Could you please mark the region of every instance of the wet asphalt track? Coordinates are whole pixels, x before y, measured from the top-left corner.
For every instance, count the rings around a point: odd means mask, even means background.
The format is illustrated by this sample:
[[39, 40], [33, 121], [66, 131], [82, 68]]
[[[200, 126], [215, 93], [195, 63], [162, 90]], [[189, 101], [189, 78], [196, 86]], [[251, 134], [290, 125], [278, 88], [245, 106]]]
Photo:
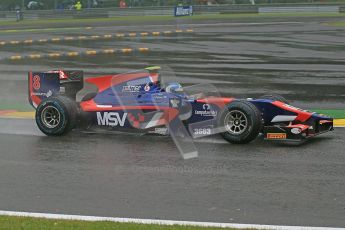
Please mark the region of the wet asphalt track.
[[[259, 139], [248, 145], [243, 146], [231, 145], [218, 138], [201, 139], [196, 142], [199, 152], [199, 159], [184, 161], [169, 137], [121, 135], [83, 134], [75, 132], [68, 136], [59, 138], [47, 138], [37, 130], [33, 120], [0, 119], [0, 210], [43, 212], [90, 215], [201, 221], [345, 227], [345, 128], [338, 128], [332, 133], [318, 137], [301, 146], [288, 146], [265, 142]], [[93, 48], [148, 47], [153, 50], [146, 54], [123, 55], [54, 59], [10, 61], [0, 60], [0, 104], [25, 105], [27, 88], [25, 74], [29, 69], [42, 70], [61, 68], [84, 69], [86, 77], [97, 74], [120, 72], [149, 65], [164, 65], [167, 69], [166, 75], [188, 85], [198, 83], [214, 83], [222, 94], [243, 97], [257, 96], [272, 91], [283, 95], [304, 108], [345, 108], [345, 66], [344, 27], [331, 27], [320, 23], [339, 19], [318, 19], [296, 20], [280, 24], [236, 24], [215, 21], [185, 25], [197, 33], [168, 37], [103, 41], [60, 43], [20, 47], [12, 46], [0, 47], [1, 57], [23, 53], [80, 50]], [[4, 33], [0, 35], [2, 40], [35, 38], [90, 34], [89, 30], [63, 31]], [[92, 33], [101, 34], [112, 32], [145, 31], [176, 29], [176, 24], [122, 27], [115, 25], [97, 25], [92, 29]]]
[[0, 134], [0, 202], [0, 210], [5, 210], [124, 217], [170, 219], [179, 220], [291, 225], [328, 226], [345, 227], [345, 154], [343, 146], [345, 142], [345, 128], [338, 128], [334, 132], [320, 136], [301, 146], [290, 146], [275, 144], [258, 139], [249, 145], [231, 145], [216, 137], [200, 139], [195, 143], [199, 151], [199, 158], [191, 160], [183, 160], [174, 144], [169, 137], [152, 136], [87, 134], [76, 132], [64, 137], [56, 138], [45, 137], [36, 128], [33, 120], [0, 119], [0, 124], [3, 128], [1, 132], [10, 134]]
[[26, 59], [17, 61], [0, 60], [0, 83], [1, 87], [0, 96], [0, 104], [26, 104], [26, 74], [28, 70], [44, 70], [61, 68], [74, 69], [84, 69], [86, 77], [96, 75], [117, 73], [142, 68], [149, 65], [163, 65], [163, 78], [172, 81], [178, 81], [186, 85], [212, 83], [217, 87], [221, 94], [225, 96], [248, 97], [255, 97], [272, 92], [283, 95], [290, 100], [294, 101], [295, 105], [308, 109], [318, 108], [335, 109], [345, 109], [345, 47], [344, 43], [345, 27], [326, 26], [325, 22], [344, 20], [335, 18], [317, 19], [313, 21], [305, 21], [291, 18], [287, 18], [285, 22], [266, 21], [260, 22], [240, 23], [219, 21], [205, 22], [179, 25], [173, 24], [130, 26], [115, 26], [107, 24], [87, 30], [83, 27], [73, 30], [56, 29], [56, 31], [14, 32], [0, 32], [2, 41], [48, 38], [82, 35], [100, 35], [130, 31], [161, 31], [190, 28], [194, 29], [195, 33], [184, 33], [167, 36], [153, 36], [105, 40], [74, 41], [27, 45], [12, 45], [0, 47], [0, 56], [4, 58], [18, 54], [27, 55], [32, 53], [82, 51], [93, 49], [101, 49], [133, 47], [147, 47], [152, 50], [145, 54], [141, 53], [56, 58], [47, 58], [35, 60]]

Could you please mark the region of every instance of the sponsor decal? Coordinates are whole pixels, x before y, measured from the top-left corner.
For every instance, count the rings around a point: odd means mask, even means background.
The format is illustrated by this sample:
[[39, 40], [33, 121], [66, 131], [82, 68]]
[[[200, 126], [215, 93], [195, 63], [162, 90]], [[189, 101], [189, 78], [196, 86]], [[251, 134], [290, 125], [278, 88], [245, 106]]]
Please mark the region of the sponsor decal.
[[32, 91], [31, 96], [46, 96], [46, 93], [40, 92], [33, 92]]
[[33, 78], [33, 87], [35, 90], [39, 90], [41, 86], [40, 81], [41, 80], [39, 75], [35, 75]]
[[292, 128], [291, 131], [291, 133], [296, 134], [300, 134], [301, 133], [301, 129], [299, 128]]
[[49, 90], [46, 95], [48, 97], [52, 96], [52, 94], [53, 94], [51, 90]]
[[147, 83], [144, 88], [145, 91], [150, 91], [150, 87]]
[[287, 137], [286, 133], [267, 133], [267, 139], [286, 139]]
[[50, 89], [47, 93], [41, 92], [31, 92], [31, 96], [34, 96], [32, 95], [37, 96], [44, 96], [49, 97], [53, 95], [51, 94], [53, 94], [51, 90]]
[[193, 130], [194, 134], [197, 135], [211, 135], [211, 129], [209, 128], [197, 128]]
[[109, 126], [113, 127], [118, 126], [124, 127], [125, 123], [127, 117], [127, 113], [123, 113], [122, 118], [118, 112], [97, 112], [97, 121], [98, 125], [103, 126]]
[[64, 71], [60, 70], [52, 70], [54, 71], [49, 71], [46, 73], [58, 73], [59, 75], [59, 79], [62, 80], [69, 78], [68, 77], [66, 73]]
[[175, 108], [179, 107], [180, 101], [181, 100], [177, 99], [173, 98], [174, 99], [170, 99], [170, 101], [171, 107]]
[[210, 110], [211, 106], [208, 104], [204, 104], [203, 107], [204, 110]]
[[191, 6], [177, 6], [176, 8], [175, 6], [174, 15], [177, 16], [187, 16], [187, 15], [189, 16], [193, 14], [193, 7]]
[[67, 79], [68, 78], [66, 74], [62, 71], [59, 71], [59, 76], [60, 80]]
[[283, 106], [289, 108], [300, 111], [304, 112], [313, 113], [307, 110], [304, 110], [288, 104], [283, 104]]
[[213, 108], [208, 104], [204, 104], [203, 106], [203, 110], [201, 111], [195, 110], [195, 115], [206, 116], [210, 116], [214, 117], [217, 116], [217, 111], [213, 110], [210, 110]]
[[158, 127], [160, 128], [156, 128], [154, 129], [154, 133], [162, 135], [166, 135], [168, 130], [166, 127]]
[[141, 90], [141, 86], [139, 85], [140, 86], [136, 85], [125, 85], [124, 87], [123, 85], [122, 92], [129, 92], [133, 93], [138, 92]]
[[144, 77], [146, 78], [135, 79], [137, 80], [132, 80], [127, 82], [127, 85], [135, 86], [136, 85], [141, 85], [148, 84], [148, 83], [153, 81], [149, 78], [151, 77]]
[[162, 94], [158, 93], [160, 94], [154, 94], [153, 97], [155, 99], [165, 99], [168, 97], [166, 95]]
[[168, 97], [166, 95], [158, 94], [153, 94], [152, 99], [154, 103], [164, 103], [164, 104], [168, 103]]
[[321, 125], [327, 123], [331, 123], [333, 121], [325, 120], [320, 120], [319, 123]]

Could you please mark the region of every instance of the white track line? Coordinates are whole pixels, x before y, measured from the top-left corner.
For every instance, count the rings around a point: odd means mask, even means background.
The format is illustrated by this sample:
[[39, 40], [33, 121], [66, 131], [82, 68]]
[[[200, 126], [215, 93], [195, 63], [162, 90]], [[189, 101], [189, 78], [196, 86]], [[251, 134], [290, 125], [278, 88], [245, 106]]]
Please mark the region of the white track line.
[[211, 227], [229, 228], [246, 229], [255, 229], [278, 230], [345, 230], [345, 228], [319, 227], [295, 226], [289, 226], [267, 225], [244, 224], [230, 223], [223, 223], [205, 222], [183, 221], [164, 220], [150, 219], [125, 218], [109, 217], [88, 216], [74, 215], [57, 214], [43, 213], [21, 212], [6, 211], [0, 211], [0, 215], [7, 216], [27, 217], [52, 219], [69, 220], [92, 221], [108, 221], [122, 223], [152, 224], [163, 225], [175, 225], [188, 226]]

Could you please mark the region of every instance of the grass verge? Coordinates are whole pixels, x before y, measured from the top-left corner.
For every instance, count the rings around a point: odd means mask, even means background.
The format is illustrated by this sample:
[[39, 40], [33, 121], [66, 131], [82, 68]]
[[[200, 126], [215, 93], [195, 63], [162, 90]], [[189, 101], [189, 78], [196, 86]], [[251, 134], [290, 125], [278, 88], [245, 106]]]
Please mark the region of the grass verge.
[[323, 114], [330, 116], [336, 119], [344, 119], [345, 117], [345, 110], [343, 109], [325, 110], [327, 109], [312, 109], [314, 110], [310, 110], [312, 111]]
[[275, 17], [284, 18], [291, 18], [298, 17], [302, 18], [307, 17], [345, 17], [345, 14], [335, 13], [304, 13], [267, 13], [263, 14], [251, 13], [222, 14], [208, 14], [196, 15], [189, 17], [181, 17], [177, 18], [173, 16], [127, 16], [107, 18], [78, 19], [54, 19], [46, 20], [48, 19], [30, 20], [25, 20], [21, 22], [10, 21], [6, 21], [0, 22], [0, 25], [4, 25], [8, 26], [13, 25], [35, 25], [39, 24], [42, 25], [46, 25], [60, 23], [82, 23], [109, 22], [114, 22], [118, 21], [121, 22], [126, 21], [131, 22], [156, 21], [160, 21], [177, 20], [181, 23], [188, 20], [200, 20], [223, 19], [248, 19], [252, 18], [256, 19], [265, 18], [271, 18]]
[[33, 109], [28, 103], [26, 104], [14, 103], [12, 104], [0, 104], [0, 111], [3, 110], [16, 110], [20, 112], [34, 111], [33, 110]]
[[[204, 227], [184, 226], [174, 225], [170, 226], [164, 225], [139, 224], [129, 223], [122, 223], [102, 221], [86, 221], [66, 220], [62, 220], [39, 218], [20, 217], [6, 216], [0, 216], [0, 230], [23, 230], [21, 229], [30, 230], [67, 230], [65, 229], [74, 230], [222, 230], [225, 228], [208, 228]], [[231, 230], [233, 228], [227, 228]]]
[[326, 24], [330, 26], [345, 27], [345, 21], [342, 21], [338, 22], [332, 22]]

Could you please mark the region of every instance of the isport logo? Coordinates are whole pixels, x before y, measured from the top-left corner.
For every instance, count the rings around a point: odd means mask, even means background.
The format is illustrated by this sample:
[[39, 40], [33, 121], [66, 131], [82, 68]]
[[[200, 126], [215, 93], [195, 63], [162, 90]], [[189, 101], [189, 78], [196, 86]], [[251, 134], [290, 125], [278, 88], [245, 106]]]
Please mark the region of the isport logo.
[[127, 113], [123, 113], [122, 117], [118, 112], [97, 112], [97, 121], [98, 125], [103, 126], [109, 126], [113, 127], [118, 126], [124, 127], [125, 123], [127, 117]]
[[213, 117], [217, 116], [217, 111], [211, 109], [213, 108], [208, 104], [204, 104], [203, 106], [203, 110], [201, 111], [196, 110], [195, 113], [195, 115], [206, 116], [208, 116], [209, 118], [209, 116]]

